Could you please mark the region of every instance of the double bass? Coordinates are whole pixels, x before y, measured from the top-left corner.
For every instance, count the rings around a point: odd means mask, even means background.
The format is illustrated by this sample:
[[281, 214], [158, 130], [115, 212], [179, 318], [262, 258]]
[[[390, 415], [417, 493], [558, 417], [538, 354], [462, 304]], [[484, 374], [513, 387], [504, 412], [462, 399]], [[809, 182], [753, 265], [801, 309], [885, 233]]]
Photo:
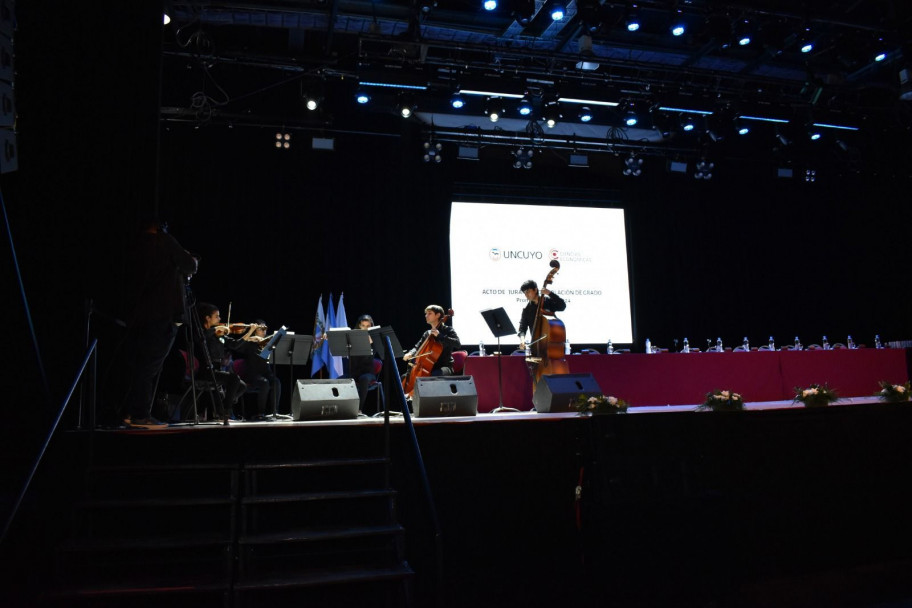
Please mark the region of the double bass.
[[[427, 337], [411, 359], [415, 363], [409, 362], [409, 369], [405, 377], [402, 378], [402, 385], [404, 394], [408, 397], [412, 394], [417, 378], [430, 376], [434, 366], [442, 353], [443, 346], [431, 333]], [[440, 319], [440, 323], [446, 323], [454, 314], [453, 309], [448, 309], [446, 313]]]
[[[569, 374], [569, 366], [564, 356], [564, 346], [566, 339], [566, 330], [563, 322], [553, 316], [546, 318], [543, 306], [545, 297], [540, 290], [537, 309], [532, 329], [530, 368], [533, 378], [533, 392], [542, 375]], [[545, 289], [553, 282], [553, 278], [560, 269], [560, 262], [553, 259], [550, 263], [551, 269], [543, 282], [541, 289]]]

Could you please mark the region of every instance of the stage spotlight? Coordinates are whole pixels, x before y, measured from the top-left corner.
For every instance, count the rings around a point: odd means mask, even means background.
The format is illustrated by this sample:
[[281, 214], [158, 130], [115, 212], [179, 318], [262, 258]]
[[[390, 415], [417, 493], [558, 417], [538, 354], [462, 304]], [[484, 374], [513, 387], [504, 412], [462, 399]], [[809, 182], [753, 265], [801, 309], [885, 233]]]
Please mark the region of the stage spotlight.
[[805, 169], [804, 180], [807, 183], [812, 183], [816, 181], [816, 170], [812, 169]]
[[495, 11], [498, 5], [497, 0], [483, 0], [483, 8], [487, 11]]
[[627, 31], [632, 32], [637, 32], [640, 28], [640, 22], [637, 15], [636, 8], [635, 4], [627, 8], [625, 18], [625, 24]]
[[518, 107], [518, 111], [521, 116], [528, 116], [532, 113], [533, 109], [532, 105], [528, 97], [523, 97], [520, 101]]
[[735, 39], [739, 46], [746, 46], [750, 44], [752, 40], [752, 34], [751, 30], [752, 28], [749, 20], [745, 19], [740, 19], [734, 26]]
[[452, 96], [450, 101], [452, 108], [457, 109], [462, 109], [465, 105], [465, 99], [461, 95], [457, 93]]
[[791, 140], [782, 132], [777, 130], [775, 135], [779, 142], [784, 146], [788, 146], [791, 144]]
[[525, 148], [521, 147], [512, 153], [514, 157], [513, 167], [517, 169], [521, 168], [528, 169], [532, 169], [532, 158], [535, 151], [531, 148]]
[[695, 164], [694, 178], [697, 179], [708, 180], [712, 178], [712, 174], [715, 164], [705, 159], [702, 159]]
[[407, 118], [411, 117], [415, 110], [415, 106], [410, 96], [402, 96], [399, 101], [399, 106], [398, 106], [400, 114], [403, 118]]
[[580, 110], [578, 117], [581, 122], [587, 123], [591, 121], [593, 117], [591, 109], [587, 106], [583, 106]]
[[685, 26], [681, 23], [676, 23], [671, 28], [671, 32], [673, 36], [678, 37], [682, 36], [685, 32]]
[[369, 93], [363, 90], [360, 90], [356, 92], [355, 98], [357, 103], [363, 105], [369, 103], [371, 99]]
[[750, 131], [750, 127], [748, 123], [740, 118], [735, 118], [735, 129], [738, 134], [742, 136], [747, 135]]
[[875, 46], [875, 51], [872, 59], [876, 62], [881, 62], [885, 60], [887, 56], [887, 50], [884, 45], [882, 37], [877, 42]]
[[637, 177], [642, 174], [643, 159], [638, 157], [632, 152], [625, 161], [625, 167], [622, 171], [623, 175]]
[[431, 162], [438, 163], [442, 162], [442, 157], [441, 153], [442, 149], [442, 144], [439, 142], [435, 142], [433, 138], [431, 138], [423, 144], [424, 149], [423, 160], [425, 162]]
[[428, 13], [437, 6], [437, 0], [420, 0], [420, 11], [426, 14]]
[[553, 21], [559, 21], [563, 20], [565, 13], [565, 8], [562, 2], [557, 2], [552, 6], [550, 15]]
[[808, 136], [811, 141], [817, 141], [821, 139], [822, 135], [821, 131], [819, 129], [811, 128], [808, 132]]
[[686, 132], [690, 132], [694, 130], [695, 126], [695, 122], [692, 116], [688, 114], [681, 114], [680, 121], [681, 129]]
[[291, 137], [291, 134], [283, 131], [284, 132], [277, 132], [275, 135], [275, 147], [278, 149], [290, 149], [291, 145], [290, 141]]
[[635, 111], [631, 108], [626, 111], [624, 118], [625, 126], [632, 127], [637, 125], [638, 121], [637, 115]]
[[484, 111], [484, 112], [488, 117], [491, 122], [497, 122], [503, 114], [503, 107], [500, 98], [488, 98]]
[[559, 105], [555, 100], [550, 102], [546, 103], [542, 114], [546, 125], [549, 128], [553, 128], [560, 119], [561, 117]]

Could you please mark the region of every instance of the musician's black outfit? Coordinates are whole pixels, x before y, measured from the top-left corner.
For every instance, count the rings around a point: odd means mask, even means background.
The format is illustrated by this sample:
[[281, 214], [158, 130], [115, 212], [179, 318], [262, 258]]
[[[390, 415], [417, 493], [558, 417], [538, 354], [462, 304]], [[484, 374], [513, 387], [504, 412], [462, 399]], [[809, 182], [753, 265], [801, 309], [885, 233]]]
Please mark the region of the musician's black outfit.
[[188, 321], [185, 317], [186, 280], [197, 271], [197, 261], [173, 237], [163, 231], [142, 233], [130, 258], [127, 291], [128, 302], [127, 333], [125, 341], [125, 351], [129, 367], [129, 384], [126, 390], [123, 413], [129, 415], [132, 423], [136, 425], [150, 422], [161, 424], [150, 417], [159, 374], [176, 337], [178, 325]]
[[260, 347], [262, 343], [241, 340], [235, 351], [236, 355], [244, 360], [241, 377], [248, 390], [256, 390], [257, 396], [257, 408], [256, 415], [258, 419], [263, 419], [267, 413], [272, 413], [274, 403], [278, 403], [281, 396], [281, 384], [267, 360], [260, 356]]
[[234, 415], [233, 407], [237, 400], [246, 390], [246, 385], [236, 373], [227, 370], [232, 358], [232, 353], [238, 349], [242, 341], [226, 336], [216, 336], [214, 328], [203, 329], [205, 343], [203, 347], [207, 348], [214, 367], [215, 382], [224, 389], [223, 405], [226, 411], [219, 413], [223, 417], [230, 417]]
[[[521, 314], [521, 318], [518, 329], [518, 334], [522, 339], [525, 335], [527, 330], [532, 331], [538, 309], [538, 304], [532, 301], [528, 301]], [[550, 294], [544, 295], [539, 295], [539, 298], [544, 298], [542, 305], [543, 314], [547, 315], [551, 315], [555, 312], [559, 312], [566, 309], [566, 303], [560, 296], [552, 292]]]
[[[431, 376], [449, 376], [454, 375], [453, 365], [454, 361], [452, 354], [454, 350], [458, 350], [461, 345], [460, 339], [454, 329], [444, 323], [440, 323], [437, 327], [439, 334], [434, 338], [444, 347], [436, 361], [431, 372]], [[425, 331], [421, 338], [409, 353], [413, 355], [418, 351], [430, 335], [430, 329]]]

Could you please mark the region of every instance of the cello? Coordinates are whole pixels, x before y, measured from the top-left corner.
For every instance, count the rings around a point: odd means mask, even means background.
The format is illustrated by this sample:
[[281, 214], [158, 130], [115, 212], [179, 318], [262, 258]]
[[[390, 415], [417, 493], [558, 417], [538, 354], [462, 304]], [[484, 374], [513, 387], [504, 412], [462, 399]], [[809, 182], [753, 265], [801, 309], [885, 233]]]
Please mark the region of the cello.
[[[416, 352], [412, 359], [416, 363], [408, 362], [409, 369], [405, 377], [402, 378], [402, 385], [404, 394], [408, 397], [412, 395], [417, 378], [430, 376], [434, 366], [443, 351], [443, 346], [430, 332], [427, 337]], [[454, 314], [453, 309], [448, 309], [446, 313], [440, 318], [440, 323], [446, 323]]]
[[[543, 306], [545, 296], [540, 291], [539, 296], [537, 310], [532, 330], [532, 340], [530, 344], [531, 356], [529, 360], [530, 364], [530, 371], [533, 377], [533, 393], [542, 375], [569, 374], [569, 366], [564, 356], [564, 344], [566, 340], [566, 330], [563, 322], [553, 316], [547, 319]], [[553, 278], [560, 268], [560, 264], [558, 260], [553, 260], [549, 263], [552, 268], [543, 282], [541, 289], [545, 289], [553, 282]]]

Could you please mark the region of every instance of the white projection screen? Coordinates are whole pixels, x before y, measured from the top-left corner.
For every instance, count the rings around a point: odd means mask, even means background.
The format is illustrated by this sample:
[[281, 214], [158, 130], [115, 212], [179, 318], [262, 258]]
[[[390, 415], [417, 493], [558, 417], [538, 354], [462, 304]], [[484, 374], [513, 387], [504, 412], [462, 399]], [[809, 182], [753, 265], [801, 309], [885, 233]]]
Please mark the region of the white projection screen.
[[[629, 343], [633, 341], [624, 211], [620, 209], [545, 206], [540, 205], [452, 202], [450, 223], [450, 253], [453, 323], [463, 344], [472, 345], [482, 341], [487, 345], [496, 344], [496, 339], [480, 314], [481, 310], [503, 307], [517, 328], [526, 300], [519, 287], [527, 279], [533, 279], [541, 287], [550, 270], [550, 260], [557, 259], [562, 264], [550, 288], [567, 301], [567, 309], [556, 316], [565, 323], [568, 340], [573, 344]], [[501, 345], [517, 345], [519, 339], [514, 335], [501, 338]]]

